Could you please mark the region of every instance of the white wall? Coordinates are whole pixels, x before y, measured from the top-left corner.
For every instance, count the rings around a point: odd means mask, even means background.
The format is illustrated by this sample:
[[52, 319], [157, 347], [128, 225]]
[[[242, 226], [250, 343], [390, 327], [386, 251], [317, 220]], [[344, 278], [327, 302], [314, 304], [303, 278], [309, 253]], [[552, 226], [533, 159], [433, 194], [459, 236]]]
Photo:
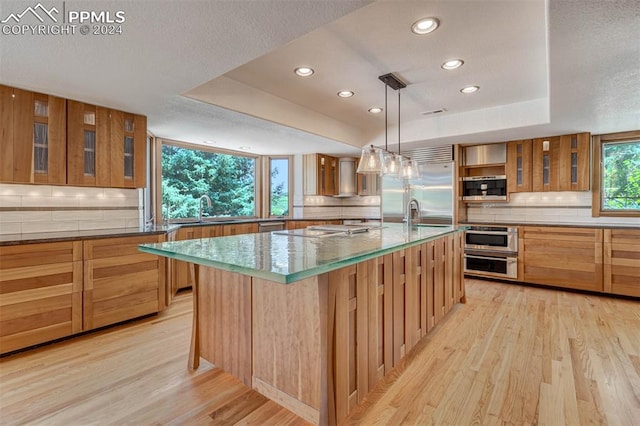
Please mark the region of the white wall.
[[516, 223], [526, 223], [586, 225], [617, 225], [640, 226], [640, 218], [620, 217], [601, 217], [595, 218], [591, 216], [592, 212], [591, 207], [592, 195], [591, 191], [564, 191], [562, 192], [511, 193], [509, 203], [495, 203], [469, 204], [467, 211], [467, 221], [471, 223], [475, 222]]
[[138, 227], [142, 224], [142, 191], [137, 189], [96, 188], [63, 186], [10, 184], [0, 184], [0, 234], [53, 232]]

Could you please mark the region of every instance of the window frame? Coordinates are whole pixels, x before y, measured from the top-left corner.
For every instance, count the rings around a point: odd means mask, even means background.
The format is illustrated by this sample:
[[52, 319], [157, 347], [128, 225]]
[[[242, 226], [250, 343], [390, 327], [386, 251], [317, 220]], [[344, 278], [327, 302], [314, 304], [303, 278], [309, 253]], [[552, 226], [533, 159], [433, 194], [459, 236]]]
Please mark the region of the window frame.
[[631, 210], [627, 211], [615, 210], [608, 210], [602, 208], [603, 201], [602, 197], [603, 161], [602, 154], [604, 145], [611, 143], [620, 143], [636, 141], [640, 140], [640, 130], [634, 131], [614, 133], [593, 136], [592, 142], [592, 217], [640, 217], [640, 210]]
[[[264, 175], [263, 173], [264, 184], [263, 209], [265, 218], [279, 218], [284, 219], [293, 217], [293, 155], [273, 155], [273, 156], [264, 156]], [[274, 159], [288, 159], [288, 167], [287, 171], [288, 175], [288, 192], [289, 196], [288, 201], [288, 215], [271, 215], [271, 161]]]
[[[162, 148], [164, 144], [186, 149], [205, 151], [217, 154], [223, 154], [250, 158], [254, 159], [254, 216], [237, 216], [207, 217], [205, 222], [222, 222], [231, 220], [252, 219], [257, 219], [261, 217], [262, 207], [260, 201], [260, 197], [262, 185], [262, 175], [261, 156], [256, 154], [211, 147], [203, 145], [188, 143], [169, 139], [157, 138], [156, 153], [156, 172], [155, 176], [156, 188], [156, 213], [157, 223], [163, 223], [162, 206], [163, 199], [162, 186]], [[198, 223], [198, 217], [193, 218], [179, 218], [169, 219], [167, 223]]]

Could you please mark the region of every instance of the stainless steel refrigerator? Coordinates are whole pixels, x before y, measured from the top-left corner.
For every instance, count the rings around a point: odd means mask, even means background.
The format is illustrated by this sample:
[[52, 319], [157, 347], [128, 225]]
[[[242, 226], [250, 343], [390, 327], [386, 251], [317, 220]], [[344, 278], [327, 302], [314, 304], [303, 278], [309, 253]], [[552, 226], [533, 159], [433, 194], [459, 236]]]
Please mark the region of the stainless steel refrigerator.
[[420, 178], [407, 182], [388, 176], [382, 176], [382, 214], [384, 222], [401, 222], [405, 214], [406, 206], [411, 199], [416, 199], [419, 204], [419, 222], [427, 224], [453, 224], [454, 190], [454, 162], [419, 164]]

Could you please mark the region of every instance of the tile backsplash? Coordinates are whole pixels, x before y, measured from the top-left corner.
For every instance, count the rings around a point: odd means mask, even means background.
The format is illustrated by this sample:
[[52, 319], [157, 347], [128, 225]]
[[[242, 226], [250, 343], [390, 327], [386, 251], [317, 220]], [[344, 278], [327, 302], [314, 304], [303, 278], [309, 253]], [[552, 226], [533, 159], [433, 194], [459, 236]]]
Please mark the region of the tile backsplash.
[[380, 196], [372, 196], [346, 197], [345, 198], [321, 196], [304, 196], [301, 201], [303, 205], [294, 205], [294, 219], [336, 219], [340, 218], [345, 219], [380, 219]]
[[11, 184], [0, 184], [0, 234], [31, 233], [121, 228], [140, 226], [142, 221], [142, 189], [93, 188], [66, 186]]
[[511, 193], [509, 203], [492, 203], [470, 204], [467, 209], [467, 222], [522, 223], [532, 223], [602, 225], [623, 225], [640, 226], [640, 219], [627, 217], [592, 217], [591, 204], [593, 194], [589, 191], [562, 191], [564, 192], [524, 193]]

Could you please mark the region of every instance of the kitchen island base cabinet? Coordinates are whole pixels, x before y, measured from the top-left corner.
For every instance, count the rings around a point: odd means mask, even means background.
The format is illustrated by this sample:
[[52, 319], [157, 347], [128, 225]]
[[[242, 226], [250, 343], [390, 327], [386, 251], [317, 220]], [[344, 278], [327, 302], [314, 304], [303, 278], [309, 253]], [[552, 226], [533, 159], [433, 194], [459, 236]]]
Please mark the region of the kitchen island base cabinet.
[[190, 367], [196, 368], [201, 357], [237, 377], [248, 386], [314, 424], [336, 424], [343, 420], [405, 356], [464, 296], [462, 276], [462, 232], [449, 235], [289, 284], [285, 284], [201, 265], [194, 265], [195, 286], [194, 307], [198, 319], [195, 324]]
[[58, 242], [0, 247], [0, 344], [0, 353], [5, 353], [74, 334], [82, 331], [82, 242]]

